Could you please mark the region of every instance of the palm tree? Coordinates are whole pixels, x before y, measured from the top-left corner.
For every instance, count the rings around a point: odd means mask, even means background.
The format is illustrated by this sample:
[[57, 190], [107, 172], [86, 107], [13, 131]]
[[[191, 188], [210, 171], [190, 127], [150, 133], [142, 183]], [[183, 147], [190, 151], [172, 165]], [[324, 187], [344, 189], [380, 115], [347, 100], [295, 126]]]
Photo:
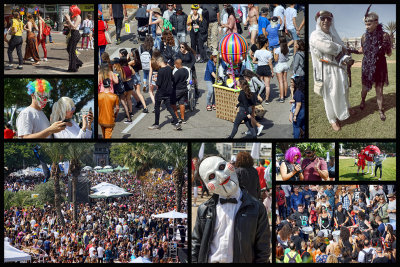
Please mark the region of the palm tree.
[[394, 48], [394, 43], [396, 28], [396, 22], [392, 21], [391, 21], [386, 24], [388, 25], [384, 25], [384, 29], [389, 32], [389, 34], [391, 41], [392, 48]]
[[124, 164], [128, 167], [130, 172], [135, 172], [137, 177], [139, 178], [154, 165], [155, 159], [158, 153], [154, 153], [153, 146], [152, 144], [140, 143], [134, 144], [129, 144], [130, 150], [126, 155], [124, 159]]
[[162, 160], [168, 163], [173, 165], [174, 167], [173, 177], [175, 186], [176, 194], [176, 203], [178, 212], [182, 209], [182, 190], [184, 186], [185, 182], [185, 170], [187, 167], [188, 162], [187, 151], [187, 145], [182, 143], [162, 143], [163, 147], [161, 155]]
[[69, 144], [66, 153], [70, 161], [69, 170], [69, 174], [73, 175], [72, 176], [72, 191], [73, 213], [73, 220], [77, 220], [78, 209], [77, 204], [77, 188], [78, 178], [80, 174], [81, 170], [81, 160], [80, 160], [84, 155], [88, 153], [92, 144], [82, 143], [76, 144], [78, 143], [71, 143], [73, 144]]
[[57, 216], [58, 223], [64, 227], [65, 223], [63, 215], [61, 211], [61, 193], [59, 179], [59, 175], [60, 171], [58, 163], [62, 161], [66, 147], [66, 143], [45, 143], [41, 145], [48, 156], [49, 156], [52, 162], [51, 171], [51, 176], [54, 180], [54, 189], [55, 195], [54, 200]]

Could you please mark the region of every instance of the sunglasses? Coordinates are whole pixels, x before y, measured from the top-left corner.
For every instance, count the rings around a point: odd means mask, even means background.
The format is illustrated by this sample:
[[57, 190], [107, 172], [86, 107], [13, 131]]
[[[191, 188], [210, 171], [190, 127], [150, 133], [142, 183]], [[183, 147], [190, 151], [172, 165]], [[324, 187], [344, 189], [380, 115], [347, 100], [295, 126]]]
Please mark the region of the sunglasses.
[[320, 20], [323, 21], [327, 20], [329, 22], [333, 21], [332, 20], [332, 18], [330, 17], [320, 17]]
[[312, 154], [312, 152], [310, 151], [306, 151], [305, 154]]
[[74, 107], [72, 107], [70, 111], [71, 112], [75, 112], [76, 108]]
[[363, 21], [366, 23], [369, 23], [377, 21], [376, 19], [371, 20], [371, 19]]
[[168, 6], [174, 6], [172, 4], [168, 4]]

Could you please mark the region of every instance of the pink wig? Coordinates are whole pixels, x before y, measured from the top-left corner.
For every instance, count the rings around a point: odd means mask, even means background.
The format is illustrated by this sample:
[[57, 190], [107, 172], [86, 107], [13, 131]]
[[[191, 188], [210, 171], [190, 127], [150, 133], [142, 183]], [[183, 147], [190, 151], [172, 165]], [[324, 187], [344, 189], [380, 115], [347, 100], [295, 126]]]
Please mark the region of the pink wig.
[[300, 163], [301, 156], [301, 152], [300, 152], [299, 148], [295, 147], [291, 147], [286, 151], [285, 156], [285, 160], [290, 161], [288, 162], [293, 163], [294, 159], [294, 158], [296, 155], [298, 156], [297, 163]]

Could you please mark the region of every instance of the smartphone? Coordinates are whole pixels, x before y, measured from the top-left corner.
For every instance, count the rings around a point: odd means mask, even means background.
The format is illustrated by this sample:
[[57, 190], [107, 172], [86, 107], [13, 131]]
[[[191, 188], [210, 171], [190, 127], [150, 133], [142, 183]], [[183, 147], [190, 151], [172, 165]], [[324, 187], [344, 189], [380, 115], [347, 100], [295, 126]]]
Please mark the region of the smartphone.
[[72, 120], [70, 119], [65, 119], [61, 122], [70, 122]]

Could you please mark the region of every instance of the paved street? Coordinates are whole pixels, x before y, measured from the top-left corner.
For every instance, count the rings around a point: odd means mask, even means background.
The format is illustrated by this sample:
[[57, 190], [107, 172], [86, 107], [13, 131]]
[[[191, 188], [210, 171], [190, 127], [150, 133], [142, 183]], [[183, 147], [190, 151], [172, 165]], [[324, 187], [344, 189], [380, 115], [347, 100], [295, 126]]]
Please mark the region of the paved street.
[[[207, 93], [204, 78], [206, 63], [196, 63], [196, 71], [198, 79], [201, 96], [198, 100], [195, 111], [191, 112], [187, 110], [185, 114], [185, 119], [187, 123], [182, 125], [182, 131], [175, 131], [171, 123], [171, 116], [167, 110], [163, 107], [160, 117], [160, 122], [161, 130], [148, 130], [147, 128], [154, 123], [154, 113], [151, 112], [154, 108], [148, 92], [144, 94], [150, 113], [145, 114], [140, 110], [134, 109], [134, 115], [132, 124], [124, 124], [125, 116], [121, 105], [120, 112], [117, 118], [117, 122], [113, 134], [112, 138], [144, 138], [148, 139], [155, 138], [226, 138], [230, 133], [234, 123], [222, 119], [216, 118], [216, 111], [206, 111], [206, 97]], [[284, 103], [280, 103], [276, 101], [279, 97], [279, 91], [277, 78], [275, 76], [271, 81], [270, 105], [263, 105], [267, 112], [264, 117], [260, 122], [264, 127], [259, 139], [276, 138], [293, 138], [292, 131], [292, 126], [289, 120], [289, 115], [290, 105], [288, 100]], [[113, 30], [113, 26], [110, 25], [110, 31], [113, 36], [113, 44], [107, 46], [106, 52], [110, 54], [110, 58], [119, 57], [118, 49], [126, 48], [129, 52], [131, 48], [136, 48], [140, 45], [134, 43], [133, 40], [137, 40], [137, 23], [134, 18], [134, 14], [131, 9], [128, 13], [131, 30], [130, 34], [125, 33], [124, 26], [121, 33], [121, 43], [118, 47], [115, 42], [115, 37]], [[247, 127], [243, 124], [241, 124], [235, 138], [244, 138]], [[190, 5], [184, 5], [184, 13], [190, 14]], [[250, 44], [249, 32], [246, 30], [243, 35]], [[304, 13], [302, 11], [297, 18], [299, 25], [303, 17]], [[186, 39], [190, 44], [190, 38], [188, 34]], [[288, 72], [288, 81], [292, 73]], [[99, 137], [101, 137], [101, 130], [99, 126]], [[301, 32], [303, 36], [304, 29]], [[289, 63], [291, 64], [293, 56]]]
[[[78, 56], [83, 63], [83, 65], [78, 72], [67, 72], [69, 62], [68, 61], [68, 54], [66, 48], [67, 47], [65, 34], [64, 36], [61, 32], [52, 32], [53, 43], [49, 43], [48, 39], [46, 45], [48, 56], [47, 54], [48, 62], [41, 61], [39, 66], [33, 66], [31, 61], [26, 61], [23, 66], [23, 70], [14, 69], [12, 70], [4, 70], [4, 75], [11, 74], [60, 74], [64, 75], [69, 74], [73, 75], [88, 74], [94, 74], [94, 50], [90, 49], [88, 51], [82, 50]], [[7, 54], [8, 44], [4, 42], [4, 66], [8, 65], [8, 56]], [[24, 57], [26, 42], [26, 34], [24, 31], [23, 36], [22, 54]], [[18, 65], [18, 59], [16, 50], [13, 51], [14, 68]], [[43, 50], [41, 46], [39, 46], [39, 55], [42, 60], [43, 57]], [[78, 44], [78, 49], [81, 45], [81, 40]], [[8, 34], [7, 39], [11, 38]]]

